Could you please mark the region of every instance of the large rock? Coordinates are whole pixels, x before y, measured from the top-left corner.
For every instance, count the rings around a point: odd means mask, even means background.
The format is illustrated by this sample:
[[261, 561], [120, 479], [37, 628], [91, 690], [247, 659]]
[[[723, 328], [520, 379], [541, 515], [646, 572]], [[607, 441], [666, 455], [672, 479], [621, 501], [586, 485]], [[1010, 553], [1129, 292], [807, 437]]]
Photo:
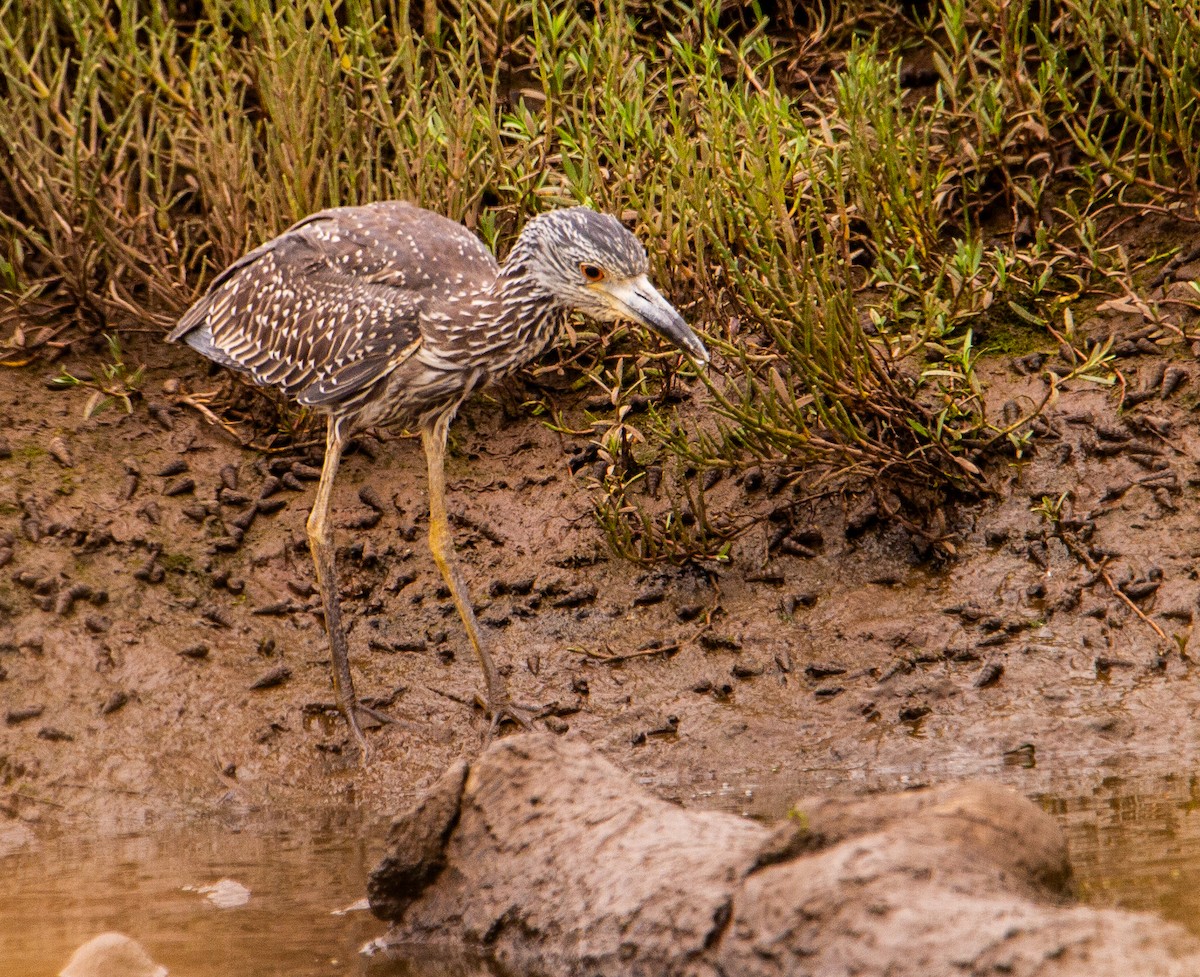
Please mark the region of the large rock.
[[986, 974], [1098, 977], [1200, 974], [1200, 944], [1180, 928], [1145, 915], [1067, 906], [1068, 867], [1063, 841], [1053, 819], [1009, 789], [978, 783], [853, 801], [815, 800], [796, 803], [788, 820], [772, 829], [733, 815], [686, 810], [650, 796], [582, 743], [534, 734], [501, 740], [473, 764], [453, 766], [417, 808], [395, 820], [386, 856], [368, 884], [372, 909], [393, 924], [379, 946], [461, 941], [523, 974], [694, 975], [736, 974], [744, 976], [887, 974], [891, 977]]

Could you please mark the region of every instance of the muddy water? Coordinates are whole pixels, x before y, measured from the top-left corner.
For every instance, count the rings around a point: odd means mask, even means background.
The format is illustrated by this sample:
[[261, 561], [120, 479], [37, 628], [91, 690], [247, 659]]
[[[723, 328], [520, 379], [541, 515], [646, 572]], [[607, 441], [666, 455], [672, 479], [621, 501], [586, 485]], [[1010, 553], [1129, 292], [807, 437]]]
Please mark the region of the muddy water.
[[1178, 923], [1200, 936], [1200, 780], [1195, 775], [1162, 778], [1154, 789], [1140, 782], [1135, 792], [1120, 777], [1109, 778], [1090, 795], [1065, 798], [1041, 798], [1042, 807], [1056, 815], [1067, 833], [1079, 896], [1090, 905], [1149, 911]]
[[[383, 931], [383, 924], [364, 909], [347, 909], [364, 896], [366, 876], [377, 859], [384, 834], [383, 825], [367, 825], [352, 813], [320, 818], [314, 823], [234, 828], [211, 822], [94, 842], [63, 837], [0, 860], [0, 977], [51, 977], [58, 974], [76, 947], [101, 932], [115, 929], [137, 939], [175, 977], [388, 977], [487, 973], [476, 965], [438, 955], [399, 961], [362, 958], [359, 947]], [[199, 889], [230, 878], [250, 891], [248, 900], [222, 909]], [[234, 888], [231, 902], [241, 902]]]

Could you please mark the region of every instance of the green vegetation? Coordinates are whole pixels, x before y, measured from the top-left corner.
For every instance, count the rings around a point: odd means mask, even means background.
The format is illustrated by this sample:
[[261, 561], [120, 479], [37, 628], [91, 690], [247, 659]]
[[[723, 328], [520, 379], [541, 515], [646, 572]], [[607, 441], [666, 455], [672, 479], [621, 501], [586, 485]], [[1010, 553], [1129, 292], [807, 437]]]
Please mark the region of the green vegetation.
[[96, 377], [77, 377], [65, 371], [55, 377], [52, 382], [58, 387], [89, 387], [93, 390], [82, 410], [85, 419], [103, 411], [115, 403], [120, 403], [127, 414], [132, 412], [134, 398], [140, 395], [139, 390], [145, 369], [141, 367], [131, 370], [125, 362], [123, 347], [118, 336], [107, 334], [103, 337], [109, 358], [100, 364]]
[[[915, 526], [948, 493], [978, 493], [990, 458], [1026, 451], [1035, 404], [1022, 417], [989, 418], [974, 366], [987, 348], [1066, 350], [1067, 378], [1110, 381], [1108, 349], [1077, 336], [1071, 304], [1086, 296], [1118, 297], [1160, 325], [1167, 321], [1144, 294], [1120, 236], [1131, 214], [1194, 223], [1200, 164], [1200, 17], [1190, 0], [945, 0], [925, 6], [829, 0], [764, 18], [756, 5], [652, 5], [606, 0], [580, 8], [527, 0], [426, 3], [417, 11], [397, 0], [208, 0], [177, 5], [155, 0], [0, 0], [0, 266], [0, 285], [26, 310], [54, 310], [96, 328], [168, 324], [219, 268], [300, 217], [323, 206], [402, 196], [464, 221], [503, 252], [531, 212], [579, 200], [624, 216], [649, 245], [657, 276], [719, 354], [703, 381], [709, 411], [688, 431], [656, 409], [637, 428], [622, 412], [599, 441], [608, 469], [598, 510], [616, 549], [643, 559], [723, 558], [739, 526], [707, 510], [704, 487], [719, 473], [757, 466], [785, 480], [798, 471], [889, 495]], [[609, 388], [615, 409], [670, 386], [676, 357], [631, 352], [586, 332], [590, 353], [573, 361]], [[642, 493], [651, 472], [662, 491]]]

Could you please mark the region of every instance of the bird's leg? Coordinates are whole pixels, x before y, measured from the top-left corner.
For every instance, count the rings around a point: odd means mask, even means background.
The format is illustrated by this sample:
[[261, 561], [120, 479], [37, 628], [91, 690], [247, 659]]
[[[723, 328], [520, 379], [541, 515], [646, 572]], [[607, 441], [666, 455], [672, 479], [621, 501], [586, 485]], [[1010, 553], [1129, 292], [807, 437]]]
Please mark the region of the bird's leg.
[[349, 665], [347, 638], [342, 624], [334, 546], [328, 518], [332, 489], [345, 443], [331, 418], [328, 428], [326, 452], [315, 501], [307, 523], [307, 532], [318, 584], [322, 597], [333, 667], [333, 681], [336, 700], [365, 758], [369, 751], [357, 714], [362, 707], [357, 701]]
[[454, 548], [445, 505], [445, 454], [450, 417], [443, 415], [431, 423], [421, 426], [422, 442], [427, 457], [430, 513], [429, 544], [435, 562], [452, 596], [462, 622], [479, 661], [486, 683], [487, 706], [494, 730], [504, 719], [511, 719], [524, 726], [529, 726], [529, 718], [511, 701], [504, 681], [481, 639], [479, 628], [469, 597], [467, 587], [454, 561]]

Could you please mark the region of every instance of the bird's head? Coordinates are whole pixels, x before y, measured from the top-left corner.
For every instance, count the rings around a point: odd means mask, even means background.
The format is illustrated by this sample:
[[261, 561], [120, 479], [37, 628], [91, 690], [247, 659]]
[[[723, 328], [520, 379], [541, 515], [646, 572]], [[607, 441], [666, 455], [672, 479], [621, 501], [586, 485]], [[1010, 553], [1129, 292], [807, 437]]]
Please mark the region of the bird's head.
[[709, 360], [707, 349], [674, 307], [657, 290], [648, 279], [649, 265], [644, 247], [616, 218], [581, 206], [549, 212], [533, 219], [526, 227], [516, 248], [526, 257], [525, 271], [564, 306], [601, 321], [630, 320], [648, 327], [703, 365]]

